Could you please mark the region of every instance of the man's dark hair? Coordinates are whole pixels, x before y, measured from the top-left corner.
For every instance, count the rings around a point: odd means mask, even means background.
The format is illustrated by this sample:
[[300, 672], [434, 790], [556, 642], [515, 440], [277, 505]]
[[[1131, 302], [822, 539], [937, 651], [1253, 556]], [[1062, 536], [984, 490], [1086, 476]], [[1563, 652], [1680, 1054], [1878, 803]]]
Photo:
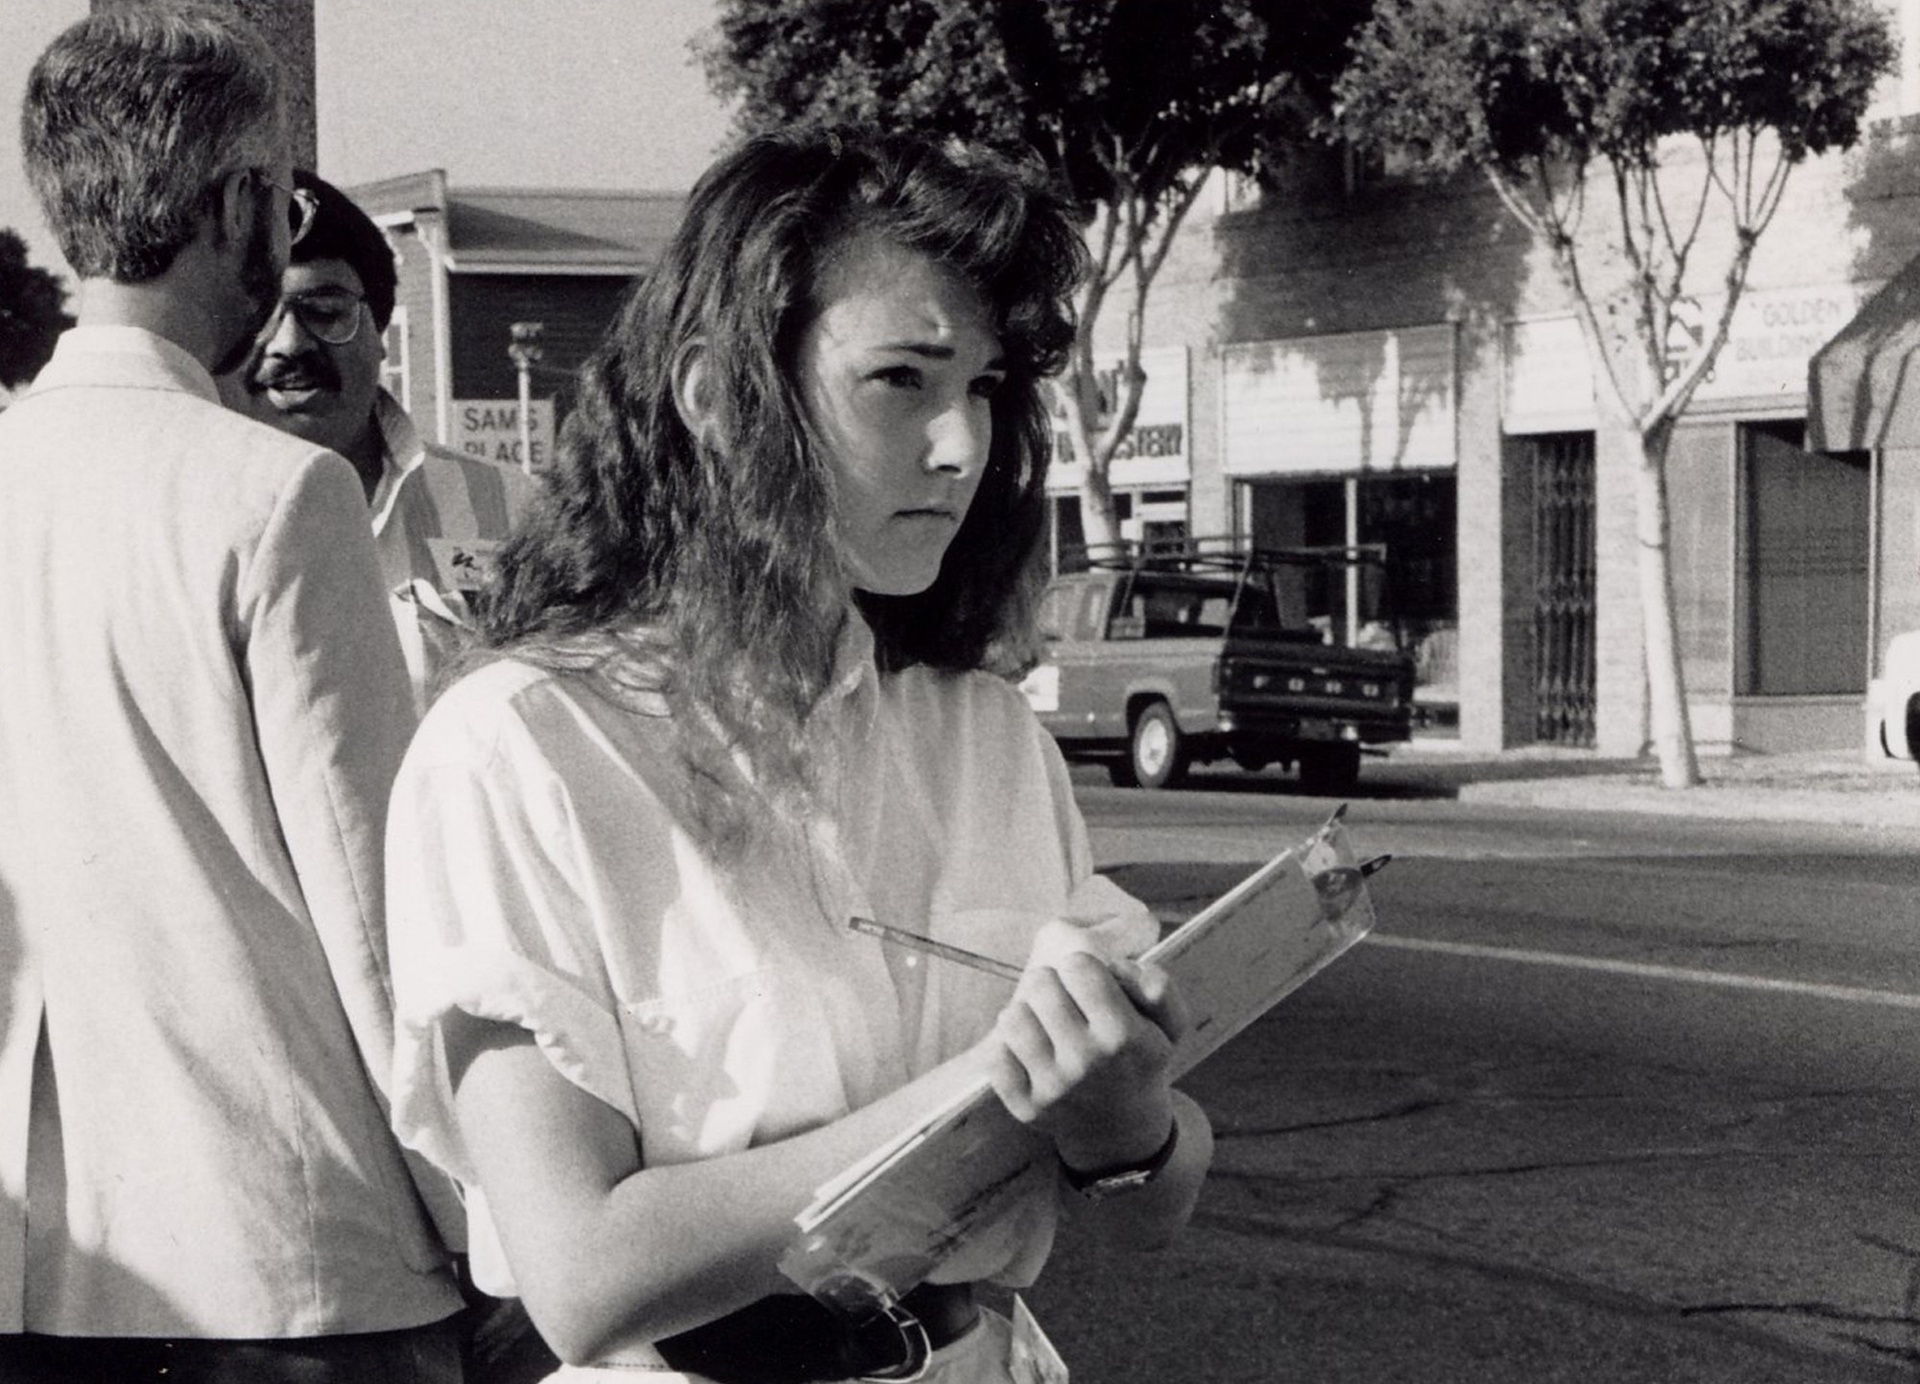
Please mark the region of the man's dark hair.
[[359, 277], [375, 327], [384, 333], [393, 313], [397, 284], [397, 271], [391, 245], [375, 222], [342, 191], [310, 171], [299, 169], [294, 172], [295, 186], [311, 191], [317, 199], [317, 212], [305, 236], [293, 247], [291, 259], [294, 264], [335, 258], [348, 264]]
[[37, 60], [29, 79], [21, 120], [24, 167], [63, 254], [79, 277], [143, 283], [165, 272], [193, 237], [211, 198], [229, 173], [278, 162], [281, 136], [279, 69], [269, 48], [253, 30], [229, 16], [190, 8], [141, 4], [98, 11], [63, 31]]

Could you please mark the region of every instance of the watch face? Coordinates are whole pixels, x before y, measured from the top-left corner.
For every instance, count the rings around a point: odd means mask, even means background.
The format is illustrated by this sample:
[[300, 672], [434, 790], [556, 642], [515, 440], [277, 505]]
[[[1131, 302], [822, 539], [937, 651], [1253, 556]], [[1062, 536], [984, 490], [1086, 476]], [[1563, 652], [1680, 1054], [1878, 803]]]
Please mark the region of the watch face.
[[1176, 1117], [1165, 1141], [1157, 1151], [1137, 1166], [1125, 1167], [1105, 1173], [1075, 1173], [1070, 1169], [1066, 1170], [1069, 1184], [1084, 1197], [1096, 1201], [1134, 1190], [1154, 1180], [1169, 1163], [1178, 1139], [1179, 1127]]
[[1097, 1179], [1080, 1188], [1081, 1194], [1091, 1200], [1102, 1200], [1134, 1190], [1152, 1181], [1157, 1169], [1137, 1169]]

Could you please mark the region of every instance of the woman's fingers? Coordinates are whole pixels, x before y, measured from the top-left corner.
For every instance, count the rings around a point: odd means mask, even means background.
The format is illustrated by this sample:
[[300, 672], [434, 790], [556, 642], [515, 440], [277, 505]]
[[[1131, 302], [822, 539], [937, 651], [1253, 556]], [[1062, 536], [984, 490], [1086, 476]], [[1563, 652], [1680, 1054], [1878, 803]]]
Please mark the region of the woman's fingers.
[[[1181, 1014], [1163, 974], [1120, 977], [1104, 960], [1085, 952], [1062, 956], [1057, 965], [1030, 968], [996, 1026], [1002, 1054], [991, 1075], [996, 1089], [1015, 1117], [1032, 1122], [1060, 1106], [1099, 1105], [1126, 1099], [1134, 1086], [1158, 1079], [1172, 1046], [1161, 1022], [1177, 1022]], [[1133, 996], [1136, 989], [1153, 1009], [1140, 1008]]]
[[1124, 961], [1113, 966], [1114, 979], [1137, 1010], [1153, 1022], [1172, 1043], [1178, 1043], [1191, 1028], [1190, 1013], [1181, 994], [1163, 967], [1151, 962]]

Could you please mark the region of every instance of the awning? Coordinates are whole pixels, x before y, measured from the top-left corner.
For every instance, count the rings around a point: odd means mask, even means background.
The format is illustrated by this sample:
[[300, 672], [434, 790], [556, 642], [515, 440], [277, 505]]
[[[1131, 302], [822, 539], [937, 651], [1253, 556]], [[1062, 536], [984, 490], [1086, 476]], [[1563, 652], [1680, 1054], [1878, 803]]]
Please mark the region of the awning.
[[1807, 440], [1808, 450], [1837, 452], [1920, 446], [1920, 257], [1916, 257], [1863, 305], [1855, 316], [1809, 361]]

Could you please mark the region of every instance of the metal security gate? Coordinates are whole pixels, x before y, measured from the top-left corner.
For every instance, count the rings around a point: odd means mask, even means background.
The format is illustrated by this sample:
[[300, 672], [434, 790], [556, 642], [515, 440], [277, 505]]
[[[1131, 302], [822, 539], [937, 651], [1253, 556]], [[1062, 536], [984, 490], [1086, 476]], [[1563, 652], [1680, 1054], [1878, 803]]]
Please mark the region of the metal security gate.
[[1531, 455], [1535, 497], [1534, 552], [1535, 594], [1534, 610], [1535, 736], [1539, 743], [1583, 747], [1594, 745], [1595, 659], [1595, 447], [1592, 433], [1534, 435], [1523, 440]]

